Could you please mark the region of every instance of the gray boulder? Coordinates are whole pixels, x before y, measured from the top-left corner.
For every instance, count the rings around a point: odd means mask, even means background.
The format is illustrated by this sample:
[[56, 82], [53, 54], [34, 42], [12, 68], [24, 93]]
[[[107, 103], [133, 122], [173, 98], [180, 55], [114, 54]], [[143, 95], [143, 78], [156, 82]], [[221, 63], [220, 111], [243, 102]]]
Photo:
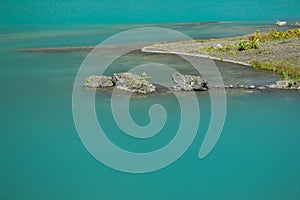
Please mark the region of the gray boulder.
[[149, 93], [154, 92], [156, 87], [147, 81], [150, 77], [147, 76], [146, 73], [144, 73], [140, 76], [137, 75], [133, 73], [125, 72], [127, 73], [117, 73], [113, 74], [112, 79], [113, 82], [116, 87], [116, 88], [133, 92], [134, 93], [148, 94]]
[[175, 85], [173, 87], [175, 91], [189, 91], [193, 90], [198, 91], [204, 91], [208, 90], [207, 80], [206, 82], [201, 76], [185, 75], [179, 73], [175, 73], [172, 77], [172, 79]]
[[113, 86], [112, 78], [107, 76], [97, 76], [91, 75], [93, 76], [89, 76], [89, 78], [85, 81], [83, 85], [84, 87], [95, 88], [105, 87], [109, 87]]

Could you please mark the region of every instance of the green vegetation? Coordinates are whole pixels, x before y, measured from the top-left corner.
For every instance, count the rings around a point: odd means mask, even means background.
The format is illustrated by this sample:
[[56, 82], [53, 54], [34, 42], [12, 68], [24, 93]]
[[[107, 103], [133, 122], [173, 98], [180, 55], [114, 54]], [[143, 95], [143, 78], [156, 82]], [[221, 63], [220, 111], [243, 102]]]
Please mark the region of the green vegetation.
[[[266, 43], [281, 40], [285, 40], [293, 38], [300, 37], [300, 29], [293, 30], [289, 30], [285, 32], [280, 32], [276, 30], [267, 33], [263, 33], [257, 32], [252, 35], [248, 37], [244, 37], [243, 39], [238, 42], [234, 42], [221, 47], [210, 46], [202, 49], [209, 53], [217, 53], [223, 61], [223, 53], [234, 56], [239, 52], [244, 51], [251, 50], [255, 50], [259, 49], [259, 44], [264, 45], [261, 43]], [[258, 69], [273, 71], [279, 74], [284, 76], [284, 78], [288, 80], [292, 79], [295, 80], [300, 81], [300, 66], [295, 65], [296, 56], [295, 59], [287, 58], [284, 60], [277, 60], [271, 59], [267, 61], [263, 60], [257, 61], [249, 61], [253, 66], [253, 68]], [[272, 49], [261, 48], [264, 50], [252, 51], [252, 55], [257, 55], [261, 54], [269, 57], [268, 55], [272, 55]], [[294, 48], [294, 46], [289, 46], [290, 49]]]
[[142, 73], [140, 77], [138, 79], [128, 78], [128, 81], [127, 79], [126, 83], [129, 87], [130, 88], [144, 89], [147, 89], [147, 87], [149, 83], [148, 84], [148, 79], [152, 78], [145, 73]]
[[152, 77], [148, 76], [145, 72], [143, 72], [140, 77], [139, 79], [141, 80], [145, 80], [146, 81], [150, 79]]
[[252, 49], [258, 49], [258, 46], [261, 39], [261, 34], [258, 32], [257, 31], [254, 35], [249, 37], [248, 40], [241, 40], [238, 45], [238, 50], [241, 51]]
[[250, 44], [247, 42], [243, 40], [242, 40], [239, 42], [238, 49], [240, 51], [248, 50], [252, 48]]
[[258, 46], [260, 42], [267, 42], [277, 40], [282, 40], [291, 38], [300, 37], [300, 29], [297, 29], [293, 30], [289, 30], [285, 32], [280, 32], [276, 30], [266, 33], [259, 33], [258, 31], [254, 34], [245, 40], [241, 40], [238, 45], [238, 50], [241, 51], [252, 49], [258, 49]]
[[[273, 71], [284, 76], [285, 79], [291, 79], [295, 80], [300, 81], [300, 67], [295, 67], [287, 66], [282, 64], [278, 64], [270, 63], [272, 64], [257, 62], [259, 61], [255, 61], [251, 63], [255, 69], [260, 69]], [[268, 42], [276, 40], [281, 40], [293, 38], [298, 37], [300, 37], [300, 29], [296, 29], [294, 30], [289, 30], [285, 32], [280, 32], [276, 30], [266, 33], [261, 33], [257, 32], [252, 36], [249, 37], [249, 41], [257, 41]], [[286, 60], [287, 64], [290, 60]]]
[[260, 69], [273, 71], [281, 75], [286, 79], [290, 80], [291, 79], [300, 81], [300, 28], [284, 31], [279, 31], [275, 30], [264, 33], [257, 32], [253, 34], [246, 36], [228, 38], [204, 40], [198, 40], [187, 43], [176, 43], [162, 44], [162, 48], [164, 49], [181, 52], [186, 52], [196, 54], [208, 55], [219, 59], [220, 60], [228, 60], [233, 62], [238, 61], [247, 64], [251, 64], [256, 69]]
[[294, 29], [292, 30], [288, 30], [285, 32], [280, 32], [276, 30], [275, 30], [271, 32], [259, 34], [256, 36], [263, 42], [278, 40], [288, 39], [291, 38], [300, 37], [300, 29]]
[[267, 70], [272, 71], [284, 76], [284, 79], [291, 80], [295, 80], [300, 81], [300, 67], [293, 67], [277, 65], [267, 63], [257, 62], [259, 61], [256, 61], [252, 62], [252, 64], [253, 68], [256, 69]]

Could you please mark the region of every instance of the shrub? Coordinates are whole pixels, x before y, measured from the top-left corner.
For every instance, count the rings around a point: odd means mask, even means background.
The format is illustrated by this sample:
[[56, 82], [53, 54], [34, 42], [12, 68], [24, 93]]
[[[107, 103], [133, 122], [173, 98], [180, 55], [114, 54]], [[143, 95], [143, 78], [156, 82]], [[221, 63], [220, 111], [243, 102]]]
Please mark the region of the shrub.
[[257, 31], [254, 35], [250, 36], [247, 41], [243, 40], [239, 42], [238, 49], [240, 51], [242, 51], [252, 49], [258, 49], [258, 46], [260, 41], [262, 37], [262, 35]]
[[245, 41], [241, 40], [239, 43], [238, 48], [239, 51], [242, 51], [247, 50], [247, 45]]

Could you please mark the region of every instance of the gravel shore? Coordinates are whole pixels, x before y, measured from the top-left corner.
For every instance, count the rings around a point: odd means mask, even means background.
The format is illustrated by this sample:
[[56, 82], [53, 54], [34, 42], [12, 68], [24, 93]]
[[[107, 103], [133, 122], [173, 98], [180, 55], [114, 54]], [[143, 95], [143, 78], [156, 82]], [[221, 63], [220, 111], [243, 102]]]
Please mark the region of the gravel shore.
[[[143, 48], [142, 50], [146, 52], [151, 52], [166, 53], [171, 52], [181, 54], [186, 54], [209, 58], [219, 60], [241, 64], [252, 66], [251, 65], [255, 62], [265, 63], [271, 65], [280, 66], [284, 65], [293, 68], [300, 68], [300, 37], [273, 41], [263, 42], [259, 43], [259, 49], [251, 49], [244, 51], [240, 51], [236, 49], [224, 52], [222, 51], [218, 51], [217, 49], [223, 47], [230, 45], [234, 47], [237, 47], [240, 41], [245, 39], [249, 37], [249, 35], [246, 36], [229, 38], [205, 40], [199, 40], [189, 41], [170, 43], [163, 43], [157, 44]], [[216, 50], [211, 51], [208, 49], [216, 49]]]

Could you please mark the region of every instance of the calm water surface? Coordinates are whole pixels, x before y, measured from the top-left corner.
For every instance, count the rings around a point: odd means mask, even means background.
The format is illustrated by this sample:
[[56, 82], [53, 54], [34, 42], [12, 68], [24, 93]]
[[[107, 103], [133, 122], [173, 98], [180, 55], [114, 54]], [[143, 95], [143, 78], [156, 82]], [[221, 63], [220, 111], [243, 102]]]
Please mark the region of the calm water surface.
[[[18, 51], [22, 48], [95, 45], [116, 32], [144, 25], [79, 25], [42, 27], [3, 25], [0, 34], [0, 86], [1, 90], [0, 107], [1, 128], [0, 135], [0, 199], [300, 199], [300, 125], [299, 121], [300, 105], [300, 93], [289, 91], [227, 91], [227, 113], [225, 125], [220, 139], [211, 153], [204, 159], [200, 160], [197, 155], [207, 129], [211, 115], [209, 94], [205, 93], [196, 93], [201, 111], [201, 119], [197, 136], [190, 148], [179, 160], [162, 170], [151, 173], [138, 175], [119, 172], [105, 166], [91, 156], [80, 141], [72, 118], [72, 90], [76, 73], [87, 52], [45, 53], [31, 53]], [[138, 124], [145, 125], [150, 122], [147, 113], [150, 106], [156, 103], [163, 104], [169, 114], [166, 125], [160, 134], [146, 141], [130, 138], [124, 135], [112, 119], [110, 108], [110, 91], [97, 91], [96, 96], [96, 108], [99, 119], [111, 140], [119, 146], [130, 151], [143, 152], [152, 151], [166, 145], [174, 136], [180, 117], [180, 109], [174, 95], [167, 93], [152, 95], [142, 98], [131, 98], [130, 107], [132, 117]], [[269, 30], [271, 22], [239, 22], [222, 24], [181, 26], [173, 24], [162, 26], [180, 31], [194, 38], [208, 38], [247, 34], [258, 29]], [[137, 50], [117, 59], [106, 73], [117, 71], [125, 71], [134, 65], [146, 63], [154, 60], [167, 64], [186, 73], [193, 72], [190, 66], [178, 56], [145, 54]], [[232, 64], [217, 63], [225, 83], [261, 84], [275, 82], [279, 76]]]

